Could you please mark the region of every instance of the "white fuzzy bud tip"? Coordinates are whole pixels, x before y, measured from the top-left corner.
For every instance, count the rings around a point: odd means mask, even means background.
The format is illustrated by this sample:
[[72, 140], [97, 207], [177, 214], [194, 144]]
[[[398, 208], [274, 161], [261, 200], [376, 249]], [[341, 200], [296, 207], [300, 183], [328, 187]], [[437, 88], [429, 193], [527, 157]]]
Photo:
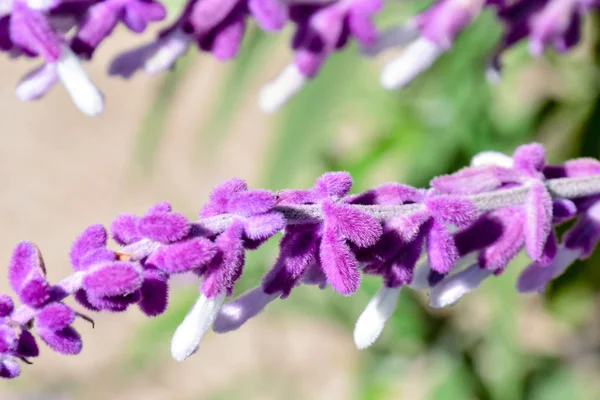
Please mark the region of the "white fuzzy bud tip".
[[442, 49], [436, 44], [424, 38], [419, 38], [406, 47], [400, 56], [396, 57], [385, 66], [382, 72], [380, 80], [382, 86], [386, 89], [396, 89], [405, 86], [412, 81], [415, 77], [429, 68], [442, 53]]
[[492, 274], [490, 271], [482, 269], [478, 265], [474, 265], [445, 279], [436, 285], [431, 291], [429, 305], [433, 308], [442, 308], [454, 304], [463, 296], [474, 290], [488, 277]]
[[260, 109], [268, 113], [274, 112], [284, 104], [296, 93], [303, 87], [307, 79], [298, 69], [294, 64], [290, 64], [272, 81], [263, 86], [259, 94], [258, 104]]
[[173, 358], [178, 361], [183, 361], [196, 352], [199, 346], [201, 339], [204, 334], [212, 325], [226, 297], [226, 293], [221, 293], [214, 298], [208, 298], [204, 295], [200, 295], [196, 302], [186, 316], [175, 332], [171, 342], [171, 353]]
[[356, 322], [354, 333], [354, 341], [358, 349], [364, 349], [370, 346], [376, 341], [383, 331], [386, 321], [391, 317], [396, 307], [401, 287], [395, 288], [384, 287], [377, 292], [369, 302], [365, 309]]
[[69, 47], [63, 45], [60, 57], [56, 64], [57, 72], [59, 77], [74, 103], [84, 114], [91, 116], [96, 116], [102, 113], [104, 108], [104, 101], [102, 93], [95, 86], [82, 66], [78, 57], [71, 51]]

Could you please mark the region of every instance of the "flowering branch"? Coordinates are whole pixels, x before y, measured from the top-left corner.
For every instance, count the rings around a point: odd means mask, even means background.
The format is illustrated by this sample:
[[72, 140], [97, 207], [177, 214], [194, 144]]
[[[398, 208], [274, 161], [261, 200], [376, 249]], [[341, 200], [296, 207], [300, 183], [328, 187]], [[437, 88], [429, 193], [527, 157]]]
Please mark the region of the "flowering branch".
[[[308, 190], [286, 190], [275, 193], [264, 190], [249, 190], [244, 182], [235, 178], [215, 188], [195, 222], [171, 210], [169, 203], [158, 203], [141, 216], [121, 214], [110, 224], [111, 238], [121, 246], [117, 251], [107, 248], [108, 232], [102, 225], [91, 225], [74, 241], [69, 254], [74, 273], [53, 285], [47, 281], [40, 251], [32, 242], [22, 242], [14, 249], [8, 269], [10, 285], [22, 304], [16, 308], [11, 297], [0, 294], [0, 377], [13, 378], [21, 373], [17, 359], [27, 362], [39, 353], [33, 330], [51, 349], [64, 354], [78, 354], [82, 347], [81, 335], [71, 326], [76, 317], [93, 320], [62, 303], [70, 295], [83, 307], [92, 311], [122, 312], [135, 303], [148, 317], [164, 313], [168, 304], [168, 281], [171, 275], [192, 272], [202, 279], [199, 297], [173, 335], [171, 355], [180, 362], [195, 352], [208, 328], [220, 333], [237, 329], [277, 298], [286, 298], [297, 285], [316, 285], [349, 296], [359, 288], [362, 273], [382, 276], [382, 287], [368, 304], [356, 323], [354, 338], [358, 348], [368, 347], [379, 337], [403, 287], [428, 290], [430, 307], [450, 306], [491, 275], [499, 275], [522, 249], [533, 262], [521, 272], [516, 288], [521, 292], [539, 292], [577, 259], [587, 258], [600, 239], [600, 162], [592, 159], [573, 159], [561, 165], [546, 165], [544, 148], [536, 143], [518, 147], [512, 157], [491, 151], [475, 155], [470, 166], [450, 175], [434, 178], [429, 189], [419, 189], [397, 183], [388, 183], [358, 194], [348, 195], [353, 181], [346, 172], [326, 173]], [[233, 294], [235, 283], [243, 273], [246, 251], [255, 249], [279, 232], [283, 232], [279, 256], [258, 287], [225, 304], [225, 299]], [[559, 241], [553, 227], [571, 218], [577, 221]]]
[[[159, 33], [155, 41], [117, 56], [109, 67], [109, 74], [129, 78], [139, 70], [152, 74], [166, 71], [195, 44], [199, 50], [212, 53], [218, 60], [225, 61], [237, 57], [248, 22], [253, 22], [266, 33], [279, 33], [287, 23], [295, 28], [291, 43], [295, 58], [275, 79], [264, 86], [259, 95], [258, 104], [266, 113], [278, 109], [316, 75], [329, 57], [355, 40], [360, 47], [363, 55], [374, 56], [389, 49], [405, 46], [404, 51], [386, 65], [381, 75], [381, 85], [389, 90], [403, 87], [428, 68], [444, 53], [450, 50], [455, 39], [487, 8], [494, 13], [504, 28], [504, 33], [493, 54], [486, 75], [492, 80], [500, 79], [501, 55], [519, 41], [528, 39], [531, 55], [540, 56], [548, 46], [559, 52], [568, 51], [579, 42], [582, 17], [600, 6], [600, 0], [439, 0], [409, 20], [380, 32], [371, 20], [383, 10], [384, 0], [187, 0], [176, 21]], [[43, 64], [25, 76], [16, 88], [17, 97], [26, 101], [41, 98], [56, 82], [61, 81], [80, 110], [89, 115], [98, 115], [103, 111], [104, 99], [81, 65], [80, 60], [91, 60], [95, 51], [120, 23], [134, 33], [142, 33], [148, 25], [166, 19], [166, 9], [159, 0], [0, 0], [0, 50], [12, 57], [42, 57]]]

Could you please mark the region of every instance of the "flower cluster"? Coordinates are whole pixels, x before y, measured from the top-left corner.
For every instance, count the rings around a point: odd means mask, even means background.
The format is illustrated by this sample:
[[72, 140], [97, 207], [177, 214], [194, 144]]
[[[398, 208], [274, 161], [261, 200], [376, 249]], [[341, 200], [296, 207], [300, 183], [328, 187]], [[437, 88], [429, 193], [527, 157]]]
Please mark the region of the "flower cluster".
[[[178, 18], [162, 30], [153, 42], [118, 55], [109, 66], [109, 74], [130, 78], [138, 69], [153, 74], [167, 70], [195, 44], [200, 50], [210, 52], [219, 60], [229, 60], [237, 55], [247, 26], [252, 20], [265, 32], [279, 32], [288, 23], [295, 26], [290, 48], [294, 51], [294, 59], [273, 81], [264, 86], [259, 95], [259, 106], [268, 112], [278, 109], [309, 80], [315, 76], [328, 57], [355, 40], [365, 55], [375, 55], [389, 48], [407, 45], [401, 54], [386, 65], [381, 76], [381, 86], [391, 89], [406, 85], [417, 75], [429, 67], [443, 53], [449, 50], [458, 35], [486, 8], [495, 14], [504, 27], [504, 33], [490, 64], [488, 77], [497, 79], [500, 71], [500, 54], [520, 40], [529, 38], [531, 54], [539, 55], [549, 46], [562, 53], [579, 42], [582, 17], [591, 10], [600, 7], [599, 0], [440, 0], [408, 21], [380, 33], [371, 19], [383, 9], [384, 0], [187, 0]], [[75, 103], [85, 114], [96, 115], [103, 111], [103, 97], [81, 66], [81, 60], [91, 60], [95, 50], [121, 23], [134, 33], [142, 33], [151, 22], [161, 21], [167, 16], [164, 6], [157, 0], [0, 0], [0, 50], [12, 57], [42, 57], [43, 65], [26, 75], [16, 88], [17, 96], [23, 100], [33, 100], [41, 97], [60, 79]]]
[[[108, 246], [109, 232], [101, 225], [91, 225], [74, 241], [69, 254], [74, 273], [53, 286], [46, 280], [44, 262], [36, 245], [24, 241], [14, 249], [8, 270], [10, 285], [22, 305], [15, 307], [10, 296], [0, 295], [0, 377], [13, 378], [19, 374], [18, 358], [26, 362], [39, 354], [33, 331], [52, 349], [62, 354], [77, 354], [82, 350], [81, 338], [71, 325], [77, 317], [92, 320], [62, 303], [71, 294], [81, 306], [92, 311], [122, 312], [134, 305], [149, 316], [157, 316], [167, 310], [169, 279], [174, 274], [193, 273], [201, 280], [199, 297], [174, 334], [171, 345], [172, 356], [180, 362], [195, 352], [208, 328], [220, 333], [237, 329], [276, 298], [286, 299], [298, 285], [315, 285], [348, 296], [358, 290], [363, 273], [380, 276], [383, 284], [356, 322], [354, 337], [357, 348], [367, 348], [377, 339], [394, 310], [402, 287], [427, 290], [431, 308], [450, 306], [489, 277], [501, 274], [522, 249], [532, 261], [521, 273], [516, 285], [519, 292], [539, 292], [577, 259], [588, 257], [600, 239], [600, 161], [585, 158], [572, 160], [560, 165], [547, 165], [543, 146], [535, 143], [518, 147], [512, 156], [487, 151], [474, 157], [470, 166], [450, 175], [433, 178], [430, 188], [420, 189], [397, 183], [387, 183], [359, 194], [349, 194], [353, 179], [345, 172], [325, 173], [309, 190], [285, 190], [275, 193], [264, 190], [250, 190], [242, 180], [232, 179], [215, 188], [194, 222], [171, 210], [169, 203], [158, 203], [141, 216], [121, 213], [110, 225], [110, 236], [121, 247], [112, 251]], [[243, 271], [246, 251], [254, 250], [281, 231], [279, 256], [258, 287], [226, 303]], [[576, 220], [560, 241], [553, 227], [567, 220]]]

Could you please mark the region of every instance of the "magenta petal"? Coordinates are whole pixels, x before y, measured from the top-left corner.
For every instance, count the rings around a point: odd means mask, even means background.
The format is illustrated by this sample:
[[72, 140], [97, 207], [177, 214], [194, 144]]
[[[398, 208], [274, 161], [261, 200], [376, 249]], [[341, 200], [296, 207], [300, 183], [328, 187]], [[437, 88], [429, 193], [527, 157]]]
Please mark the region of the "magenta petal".
[[502, 231], [498, 239], [491, 245], [482, 250], [479, 255], [479, 265], [483, 268], [492, 271], [499, 271], [503, 270], [514, 256], [522, 249], [525, 239], [524, 237], [525, 213], [520, 207], [512, 207], [492, 212], [493, 217], [497, 217], [502, 224]]
[[143, 276], [141, 268], [138, 264], [127, 262], [113, 262], [96, 267], [83, 278], [83, 288], [90, 294], [95, 297], [114, 296], [119, 296], [131, 293], [137, 290], [141, 287]]
[[43, 308], [36, 316], [35, 321], [37, 329], [47, 329], [53, 331], [57, 331], [62, 329], [71, 324], [75, 319], [75, 312], [69, 307], [62, 303], [54, 303]]
[[375, 244], [382, 234], [383, 230], [381, 224], [373, 217], [349, 205], [341, 203], [335, 203], [330, 200], [326, 200], [321, 203], [325, 218], [325, 225], [330, 229], [335, 231], [342, 237], [350, 241], [360, 247], [367, 247]]
[[283, 215], [277, 212], [271, 212], [264, 214], [258, 215], [247, 218], [244, 223], [244, 232], [246, 237], [253, 240], [264, 240], [271, 237], [284, 228], [286, 223]]
[[276, 201], [277, 205], [293, 205], [315, 203], [315, 198], [314, 194], [310, 191], [306, 190], [283, 190], [276, 193]]
[[429, 262], [431, 269], [442, 274], [448, 273], [455, 264], [459, 256], [453, 237], [444, 225], [437, 221], [433, 220], [427, 235], [427, 249]]
[[113, 296], [95, 297], [89, 293], [87, 295], [87, 300], [95, 309], [108, 311], [111, 312], [122, 312], [126, 310], [131, 305], [140, 301], [141, 297], [140, 289], [136, 291], [125, 295]]
[[397, 183], [387, 183], [374, 188], [373, 191], [376, 198], [374, 203], [381, 205], [398, 205], [410, 202], [418, 202], [422, 200], [423, 196], [420, 190], [410, 186]]
[[517, 148], [513, 154], [513, 158], [514, 168], [530, 176], [535, 177], [543, 170], [545, 162], [545, 151], [544, 147], [537, 143], [530, 143], [532, 144], [522, 145]]
[[298, 228], [295, 230], [290, 230], [285, 234], [280, 243], [280, 254], [274, 266], [266, 275], [263, 279], [262, 286], [266, 294], [273, 294], [281, 292], [284, 296], [288, 295], [292, 289], [310, 266], [316, 260], [318, 236], [314, 229], [306, 229]]
[[38, 330], [38, 334], [46, 344], [56, 352], [67, 355], [74, 355], [79, 354], [82, 348], [82, 341], [80, 336], [76, 330], [70, 326], [68, 326], [58, 331], [54, 331], [43, 329]]
[[73, 268], [77, 271], [84, 270], [87, 266], [81, 265], [81, 259], [90, 251], [105, 247], [107, 243], [107, 233], [105, 227], [99, 224], [94, 224], [85, 229], [74, 242], [71, 247], [69, 255]]
[[227, 211], [227, 206], [231, 197], [240, 192], [247, 190], [247, 184], [242, 180], [237, 178], [233, 178], [221, 184], [214, 188], [210, 195], [210, 202], [205, 206], [203, 208], [200, 213], [200, 217], [208, 217], [228, 212]]
[[525, 199], [524, 206], [526, 214], [525, 233], [525, 240], [526, 250], [530, 258], [535, 261], [541, 257], [548, 237], [552, 228], [552, 199], [544, 184], [538, 181], [534, 181]]
[[98, 248], [87, 253], [80, 261], [80, 265], [86, 270], [90, 267], [97, 263], [110, 262], [115, 261], [118, 255], [112, 250], [105, 248]]
[[172, 207], [170, 203], [166, 201], [163, 201], [152, 206], [148, 209], [144, 215], [147, 216], [154, 214], [157, 214], [168, 213], [172, 211]]
[[3, 354], [10, 353], [14, 352], [17, 347], [18, 339], [14, 328], [3, 322], [0, 325], [0, 355]]
[[258, 24], [264, 31], [271, 32], [278, 31], [282, 29], [287, 19], [287, 6], [279, 0], [248, 0], [248, 7], [250, 12]]
[[17, 345], [16, 354], [19, 357], [31, 358], [39, 356], [39, 349], [36, 342], [35, 338], [30, 332], [26, 330], [22, 330], [20, 335], [19, 340]]
[[340, 198], [346, 195], [350, 191], [352, 184], [352, 176], [347, 172], [331, 172], [323, 174], [320, 178], [318, 178], [312, 190], [322, 198], [331, 197], [336, 198]]
[[142, 312], [149, 316], [156, 316], [161, 314], [166, 310], [168, 302], [168, 275], [161, 271], [156, 269], [145, 269], [145, 278], [140, 291], [141, 293], [141, 298], [138, 304]]
[[346, 296], [355, 292], [359, 288], [361, 277], [358, 268], [356, 259], [354, 255], [343, 239], [336, 236], [334, 232], [330, 230], [326, 230], [323, 236], [320, 247], [320, 260], [323, 271], [325, 273], [328, 282], [335, 291]]
[[275, 205], [275, 197], [272, 192], [265, 190], [254, 190], [250, 191], [239, 192], [236, 196], [231, 197], [227, 205], [227, 211], [230, 213], [246, 216], [250, 216], [265, 213], [271, 210]]
[[563, 166], [567, 177], [579, 177], [599, 175], [600, 173], [600, 161], [592, 158], [580, 158], [576, 159], [565, 162]]
[[40, 307], [46, 303], [50, 297], [50, 286], [46, 279], [43, 276], [39, 275], [27, 280], [24, 284], [23, 284], [19, 293], [19, 298], [21, 302], [35, 308]]
[[31, 274], [38, 275], [38, 276], [43, 275], [44, 270], [43, 263], [39, 249], [32, 242], [20, 242], [15, 248], [12, 255], [8, 269], [8, 274], [11, 287], [16, 293], [20, 293], [21, 288], [26, 281], [31, 278]]
[[14, 309], [14, 304], [10, 296], [2, 294], [1, 296], [0, 294], [0, 318], [6, 317], [12, 313]]
[[159, 247], [148, 259], [147, 263], [153, 265], [170, 274], [187, 272], [204, 266], [216, 255], [216, 249], [214, 245], [210, 240], [203, 238], [195, 238], [186, 241]]
[[242, 240], [243, 226], [241, 221], [235, 221], [214, 241], [219, 250], [218, 254], [208, 267], [205, 280], [202, 285], [201, 292], [211, 299], [224, 291], [228, 291], [232, 289], [235, 282], [239, 277], [244, 264], [244, 250]]
[[140, 218], [133, 214], [124, 213], [118, 215], [112, 223], [110, 227], [113, 239], [120, 245], [127, 245], [139, 241], [142, 237], [138, 234], [137, 224], [139, 219]]
[[77, 291], [76, 291], [74, 295], [75, 300], [82, 306], [89, 310], [95, 311], [99, 311], [100, 309], [90, 302], [88, 295], [85, 290], [81, 289]]
[[536, 262], [541, 266], [547, 266], [551, 264], [556, 255], [558, 250], [558, 246], [556, 237], [555, 232], [551, 230], [547, 241], [544, 247], [541, 257]]
[[14, 359], [10, 358], [5, 358], [0, 361], [0, 378], [9, 379], [14, 379], [20, 375], [20, 367], [18, 363]]
[[553, 222], [554, 224], [562, 222], [569, 219], [573, 217], [577, 214], [577, 208], [573, 201], [566, 199], [558, 199], [554, 200], [553, 199], [552, 208]]
[[172, 212], [167, 213], [157, 213], [146, 215], [139, 220], [138, 225], [138, 229], [141, 235], [155, 241], [167, 244], [180, 240], [186, 236], [191, 228], [187, 218], [181, 214]]
[[386, 223], [386, 227], [397, 232], [399, 236], [404, 243], [412, 242], [417, 236], [421, 228], [422, 225], [430, 219], [429, 212], [423, 210], [421, 211], [417, 211], [413, 213], [403, 215], [393, 218]]
[[245, 19], [242, 13], [232, 19], [226, 24], [222, 25], [219, 29], [216, 29], [210, 50], [215, 58], [218, 60], [225, 61], [234, 58], [238, 53], [245, 30]]
[[472, 223], [477, 217], [478, 213], [477, 209], [471, 201], [467, 199], [450, 196], [441, 195], [425, 199], [425, 205], [436, 220], [452, 224], [458, 227], [465, 227]]
[[492, 166], [486, 166], [484, 167], [466, 167], [450, 175], [446, 175], [435, 178], [431, 181], [431, 186], [440, 193], [460, 195], [475, 194], [498, 189], [503, 183], [518, 182], [522, 179], [517, 172], [507, 168]]

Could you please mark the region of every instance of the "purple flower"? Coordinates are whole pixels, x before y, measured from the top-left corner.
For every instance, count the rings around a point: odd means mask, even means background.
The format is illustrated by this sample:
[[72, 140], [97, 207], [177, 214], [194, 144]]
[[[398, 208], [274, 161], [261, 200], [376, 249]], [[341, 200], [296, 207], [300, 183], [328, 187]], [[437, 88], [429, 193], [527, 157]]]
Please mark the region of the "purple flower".
[[[29, 2], [22, 0], [14, 0], [7, 16], [3, 17], [5, 28], [0, 22], [0, 49], [11, 53], [16, 56], [42, 57], [45, 63], [43, 66], [33, 71], [24, 78], [17, 88], [17, 96], [23, 100], [34, 100], [44, 95], [56, 82], [61, 81], [71, 96], [76, 106], [83, 112], [89, 115], [99, 115], [103, 109], [103, 95], [94, 85], [81, 65], [77, 56], [68, 45], [65, 34], [73, 25], [60, 24], [66, 20], [72, 20], [82, 14], [76, 14], [67, 7], [62, 8], [59, 2], [49, 2], [47, 8], [32, 8]], [[85, 12], [86, 5], [77, 12]], [[82, 5], [92, 3], [82, 2]]]
[[314, 78], [327, 58], [334, 52], [346, 46], [350, 39], [354, 38], [360, 45], [365, 47], [374, 43], [378, 38], [377, 30], [370, 19], [381, 10], [384, 3], [380, 0], [342, 0], [324, 4], [309, 3], [305, 4], [291, 4], [289, 8], [290, 20], [296, 24], [296, 30], [292, 40], [292, 48], [295, 52], [294, 62], [284, 68], [282, 72], [272, 81], [263, 87], [259, 95], [259, 107], [266, 112], [272, 112], [278, 109], [303, 87], [307, 80]]
[[[11, 378], [20, 374], [18, 361], [39, 355], [32, 328], [51, 349], [64, 354], [78, 354], [83, 341], [72, 325], [77, 316], [87, 319], [62, 302], [71, 294], [88, 310], [122, 312], [134, 303], [149, 316], [159, 315], [168, 307], [169, 275], [189, 272], [202, 279], [199, 296], [172, 337], [171, 354], [180, 362], [196, 352], [208, 328], [220, 333], [235, 330], [277, 298], [285, 299], [299, 285], [329, 286], [341, 295], [350, 295], [358, 289], [363, 274], [381, 275], [382, 285], [358, 318], [354, 331], [354, 340], [360, 350], [369, 346], [381, 335], [403, 287], [428, 290], [430, 307], [448, 307], [492, 277], [501, 274], [519, 252], [526, 251], [533, 263], [522, 271], [516, 285], [519, 292], [540, 292], [576, 260], [589, 256], [600, 240], [600, 161], [576, 158], [561, 165], [547, 165], [543, 146], [534, 143], [517, 148], [511, 157], [493, 151], [475, 155], [469, 168], [431, 180], [431, 188], [419, 189], [397, 183], [387, 183], [361, 193], [349, 195], [353, 180], [347, 172], [324, 173], [309, 190], [284, 190], [276, 194], [265, 190], [249, 190], [245, 182], [234, 178], [215, 188], [196, 221], [191, 222], [164, 202], [151, 207], [144, 215], [120, 214], [111, 225], [112, 235], [121, 248], [114, 250], [107, 248], [108, 234], [102, 225], [91, 225], [74, 241], [69, 256], [75, 272], [53, 286], [46, 280], [44, 263], [36, 246], [24, 241], [15, 248], [8, 269], [10, 285], [22, 304], [16, 307], [9, 296], [0, 295], [0, 377]], [[282, 229], [278, 258], [259, 286], [224, 305], [244, 271], [245, 252], [259, 246]], [[571, 218], [576, 220], [559, 243], [554, 227]]]

